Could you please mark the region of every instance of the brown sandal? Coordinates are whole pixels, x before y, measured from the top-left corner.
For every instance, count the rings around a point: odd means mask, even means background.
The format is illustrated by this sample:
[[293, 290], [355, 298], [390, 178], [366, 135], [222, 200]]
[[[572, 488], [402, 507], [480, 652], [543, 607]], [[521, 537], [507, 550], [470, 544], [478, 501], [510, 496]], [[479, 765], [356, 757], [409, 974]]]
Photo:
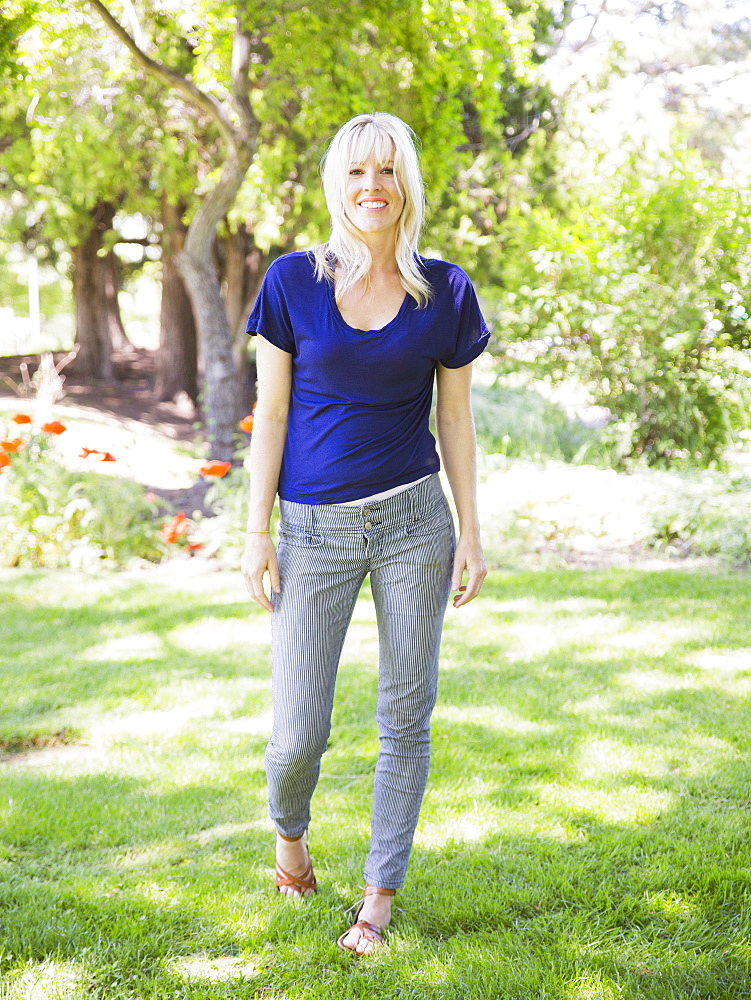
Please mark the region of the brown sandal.
[[309, 891], [313, 893], [317, 892], [317, 883], [311, 862], [303, 875], [295, 876], [288, 873], [276, 862], [276, 876], [275, 883], [278, 892], [282, 886], [291, 886], [302, 895]]
[[[285, 871], [277, 862], [275, 866], [276, 870], [276, 875], [275, 882], [277, 891], [284, 886], [290, 886], [304, 896], [306, 892], [317, 893], [317, 883], [309, 853], [308, 851], [308, 867], [302, 875], [292, 875]], [[303, 837], [291, 838], [278, 833], [281, 838], [289, 842], [295, 842]]]
[[[367, 954], [372, 954], [377, 948], [385, 945], [382, 927], [358, 918], [362, 908], [365, 897], [375, 894], [394, 896], [396, 890], [367, 885], [363, 890], [363, 900], [358, 903], [354, 914], [355, 922], [338, 938], [337, 943], [340, 948], [357, 956], [362, 957]], [[374, 944], [376, 947], [372, 948], [367, 952], [360, 952], [344, 944], [344, 938], [353, 930], [357, 930], [360, 935], [359, 941], [363, 939]]]

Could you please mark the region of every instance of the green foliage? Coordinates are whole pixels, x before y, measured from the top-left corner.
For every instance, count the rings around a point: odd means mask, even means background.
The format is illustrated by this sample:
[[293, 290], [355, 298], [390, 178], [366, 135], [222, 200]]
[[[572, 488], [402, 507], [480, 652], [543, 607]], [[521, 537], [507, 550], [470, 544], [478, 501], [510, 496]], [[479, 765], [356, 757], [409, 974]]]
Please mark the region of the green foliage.
[[652, 515], [653, 531], [651, 542], [657, 550], [693, 555], [715, 556], [737, 565], [751, 563], [751, 480], [744, 476], [735, 476], [707, 471], [699, 475], [687, 475], [674, 484], [675, 488], [661, 498]]
[[677, 155], [668, 173], [648, 180], [631, 164], [598, 196], [588, 199], [572, 223], [543, 210], [513, 213], [506, 228], [507, 259], [501, 296], [496, 296], [495, 322], [505, 341], [496, 348], [506, 369], [522, 368], [557, 379], [575, 377], [592, 387], [593, 401], [608, 407], [617, 423], [616, 434], [628, 438], [627, 454], [657, 465], [718, 463], [728, 443], [749, 422], [751, 365], [745, 352], [751, 332], [751, 322], [745, 303], [751, 281], [751, 196], [716, 178], [693, 157]]
[[[497, 187], [506, 190], [512, 157], [506, 145], [507, 132], [519, 133], [536, 109], [547, 109], [552, 100], [535, 78], [535, 45], [546, 32], [548, 12], [533, 4], [519, 3], [515, 9], [479, 2], [421, 4], [380, 0], [367, 6], [367, 13], [354, 4], [288, 5], [283, 16], [269, 16], [251, 73], [252, 103], [260, 122], [261, 142], [231, 217], [251, 223], [257, 244], [265, 250], [292, 240], [305, 246], [327, 238], [328, 220], [317, 168], [331, 135], [352, 115], [377, 110], [395, 113], [409, 122], [420, 138], [428, 202], [433, 209], [426, 233], [432, 247], [458, 260], [477, 264], [476, 247], [484, 247], [482, 262], [496, 262], [499, 250], [488, 229], [497, 224]], [[279, 5], [266, 4], [270, 15]]]
[[20, 1], [16, 0], [5, 0], [0, 11], [0, 79], [5, 83], [22, 69], [19, 63], [19, 42], [26, 31], [31, 27], [34, 18], [38, 11], [38, 4], [29, 0]]
[[65, 468], [55, 459], [53, 447], [45, 434], [32, 435], [24, 450], [11, 455], [11, 463], [0, 479], [0, 565], [26, 567], [30, 566], [91, 568], [102, 563], [114, 566], [124, 565], [133, 559], [160, 560], [166, 550], [154, 520], [152, 505], [146, 500], [142, 487], [130, 481], [90, 472], [76, 472]]
[[[530, 115], [551, 102], [534, 79], [537, 47], [551, 29], [550, 12], [530, 2], [510, 8], [476, 0], [431, 4], [377, 0], [364, 10], [357, 4], [335, 3], [317, 6], [268, 0], [255, 5], [249, 27], [253, 54], [250, 69], [251, 104], [260, 124], [260, 143], [239, 206], [245, 221], [261, 223], [258, 245], [284, 244], [296, 232], [317, 240], [326, 228], [326, 210], [318, 188], [317, 166], [329, 137], [351, 114], [386, 109], [407, 119], [421, 137], [429, 195], [435, 205], [455, 183], [463, 192], [460, 217], [486, 237], [486, 221], [469, 218], [484, 199], [483, 184], [496, 176], [499, 155], [505, 164], [505, 134], [519, 132]], [[33, 216], [45, 235], [72, 239], [84, 214], [102, 199], [149, 216], [155, 214], [159, 189], [182, 201], [193, 201], [209, 187], [224, 156], [215, 123], [133, 65], [129, 55], [86, 5], [65, 5], [31, 21], [29, 14], [16, 27], [25, 123], [20, 123], [6, 161], [7, 177], [26, 198], [16, 227], [20, 232]], [[166, 65], [191, 79], [220, 102], [231, 94], [230, 68], [234, 20], [226, 5], [204, 0], [175, 9], [157, 6], [138, 12], [144, 47]], [[471, 167], [471, 183], [460, 174]]]
[[474, 383], [472, 390], [472, 403], [479, 446], [487, 453], [503, 455], [510, 458], [540, 459], [545, 458], [560, 459], [569, 462], [591, 460], [599, 445], [596, 432], [568, 416], [563, 409], [548, 400], [533, 388], [511, 387], [498, 384], [491, 386]]
[[248, 519], [248, 470], [243, 466], [234, 466], [226, 476], [215, 481], [210, 488], [206, 496], [206, 505], [211, 509], [211, 516], [203, 519], [199, 522], [198, 533], [203, 543], [202, 550], [204, 555], [211, 556], [217, 555], [223, 566], [238, 569], [240, 565], [245, 545]]
[[124, 211], [148, 217], [158, 216], [161, 187], [177, 200], [189, 198], [194, 188], [196, 145], [181, 103], [158, 86], [134, 73], [127, 53], [98, 20], [89, 16], [80, 6], [48, 5], [43, 17], [37, 15], [17, 43], [18, 73], [14, 85], [24, 117], [15, 119], [0, 173], [0, 184], [15, 192], [5, 205], [4, 227], [9, 235], [34, 249], [40, 260], [54, 260], [63, 248], [77, 245], [91, 228], [91, 209], [105, 201]]

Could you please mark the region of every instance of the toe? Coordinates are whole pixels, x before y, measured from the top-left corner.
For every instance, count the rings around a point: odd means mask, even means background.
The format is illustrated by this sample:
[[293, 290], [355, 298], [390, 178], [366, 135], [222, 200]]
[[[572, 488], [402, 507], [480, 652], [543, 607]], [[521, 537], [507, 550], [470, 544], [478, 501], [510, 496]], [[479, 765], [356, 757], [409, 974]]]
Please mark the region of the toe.
[[354, 929], [350, 929], [341, 939], [342, 946], [347, 950], [359, 953], [359, 945], [361, 936], [359, 932]]

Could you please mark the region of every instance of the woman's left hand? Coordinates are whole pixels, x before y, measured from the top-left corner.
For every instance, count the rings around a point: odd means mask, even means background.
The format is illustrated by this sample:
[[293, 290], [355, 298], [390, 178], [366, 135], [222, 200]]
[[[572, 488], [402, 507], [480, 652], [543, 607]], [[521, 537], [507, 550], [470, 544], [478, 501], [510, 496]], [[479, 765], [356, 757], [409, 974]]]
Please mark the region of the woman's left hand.
[[[488, 571], [479, 537], [473, 537], [467, 538], [460, 536], [457, 546], [454, 559], [451, 589], [458, 592], [453, 599], [453, 606], [457, 608], [468, 603], [478, 595]], [[461, 584], [466, 571], [467, 583]]]

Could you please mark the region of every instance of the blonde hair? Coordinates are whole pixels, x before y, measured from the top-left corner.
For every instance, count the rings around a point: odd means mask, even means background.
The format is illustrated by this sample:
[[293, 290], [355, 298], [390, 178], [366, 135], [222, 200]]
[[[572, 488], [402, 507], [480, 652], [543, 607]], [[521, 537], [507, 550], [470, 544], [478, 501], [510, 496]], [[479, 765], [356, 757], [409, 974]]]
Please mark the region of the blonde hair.
[[367, 284], [372, 262], [371, 252], [346, 213], [346, 186], [349, 169], [353, 163], [362, 164], [372, 154], [381, 165], [393, 160], [394, 177], [400, 193], [404, 198], [404, 206], [398, 222], [395, 248], [396, 260], [403, 288], [423, 307], [431, 299], [432, 289], [422, 271], [416, 252], [424, 216], [425, 196], [413, 131], [398, 117], [384, 112], [356, 116], [342, 126], [334, 137], [322, 161], [323, 187], [331, 219], [332, 231], [328, 242], [313, 248], [316, 279], [335, 282], [335, 265], [340, 269], [335, 284], [336, 301], [340, 301], [348, 289], [363, 278]]

